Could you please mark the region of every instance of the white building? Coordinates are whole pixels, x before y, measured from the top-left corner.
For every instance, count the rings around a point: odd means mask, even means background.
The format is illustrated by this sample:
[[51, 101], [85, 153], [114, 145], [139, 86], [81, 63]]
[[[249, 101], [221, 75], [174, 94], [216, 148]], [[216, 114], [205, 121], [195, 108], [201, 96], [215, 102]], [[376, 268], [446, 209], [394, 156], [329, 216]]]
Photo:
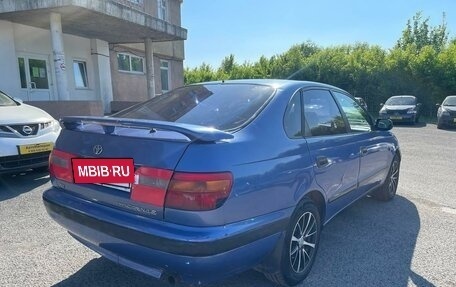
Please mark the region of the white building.
[[41, 107], [57, 117], [64, 115], [89, 114], [96, 115], [110, 112], [112, 103], [123, 104], [145, 100], [165, 91], [183, 84], [183, 70], [184, 48], [183, 42], [186, 38], [186, 30], [181, 27], [180, 16], [181, 0], [42, 0], [38, 1], [16, 0], [1, 0], [0, 5], [0, 89], [9, 94]]

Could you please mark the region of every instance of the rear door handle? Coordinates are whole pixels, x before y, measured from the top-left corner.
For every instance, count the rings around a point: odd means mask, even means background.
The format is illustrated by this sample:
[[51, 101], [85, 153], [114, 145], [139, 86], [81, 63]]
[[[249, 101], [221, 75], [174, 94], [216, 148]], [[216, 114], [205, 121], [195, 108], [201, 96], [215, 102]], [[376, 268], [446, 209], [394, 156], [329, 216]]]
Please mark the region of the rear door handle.
[[317, 156], [316, 159], [316, 164], [318, 168], [321, 168], [326, 167], [330, 165], [330, 161], [327, 157], [323, 156]]

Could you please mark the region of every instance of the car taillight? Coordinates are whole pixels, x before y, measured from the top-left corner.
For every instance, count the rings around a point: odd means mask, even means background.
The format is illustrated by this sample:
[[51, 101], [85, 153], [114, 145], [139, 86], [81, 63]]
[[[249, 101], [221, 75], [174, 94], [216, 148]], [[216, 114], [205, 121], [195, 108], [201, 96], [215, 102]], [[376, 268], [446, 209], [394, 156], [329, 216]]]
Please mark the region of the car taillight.
[[161, 207], [163, 206], [182, 210], [197, 211], [211, 210], [219, 207], [228, 197], [230, 193], [232, 184], [232, 177], [231, 173], [189, 173], [173, 172], [168, 170], [146, 167], [140, 167], [135, 172], [135, 181], [131, 189], [131, 199], [135, 201], [150, 204]]
[[69, 182], [73, 182], [73, 176], [71, 163], [71, 159], [77, 156], [69, 153], [68, 153], [55, 149], [53, 149], [50, 155], [49, 162], [49, 170], [51, 175], [58, 179]]
[[200, 211], [216, 209], [218, 207], [227, 199], [231, 191], [232, 183], [232, 177], [231, 173], [185, 173], [175, 172], [169, 184], [166, 196], [165, 206], [171, 208], [179, 209], [183, 210]]
[[135, 201], [151, 204], [158, 206], [163, 206], [165, 198], [166, 190], [170, 180], [173, 172], [168, 170], [145, 167], [141, 167], [135, 171], [135, 181], [131, 189], [131, 199]]

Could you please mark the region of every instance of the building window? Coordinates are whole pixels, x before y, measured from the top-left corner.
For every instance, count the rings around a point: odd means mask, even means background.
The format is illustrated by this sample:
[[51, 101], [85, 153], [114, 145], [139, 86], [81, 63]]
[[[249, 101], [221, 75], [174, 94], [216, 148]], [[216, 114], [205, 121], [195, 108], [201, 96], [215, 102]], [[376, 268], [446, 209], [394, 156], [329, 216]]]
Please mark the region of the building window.
[[88, 88], [87, 66], [85, 61], [74, 60], [73, 62], [73, 66], [75, 83], [75, 87], [78, 88]]
[[166, 92], [169, 91], [169, 86], [170, 88], [169, 81], [169, 61], [167, 61], [161, 60], [160, 63], [161, 85], [162, 87], [162, 92]]
[[162, 20], [167, 21], [167, 0], [157, 0], [158, 14], [158, 18]]
[[25, 64], [25, 60], [23, 57], [19, 57], [18, 59], [19, 69], [20, 74], [21, 88], [25, 89], [26, 87], [27, 89], [26, 71]]
[[123, 71], [137, 73], [144, 73], [144, 58], [123, 53], [119, 53], [117, 56], [118, 62], [118, 70]]

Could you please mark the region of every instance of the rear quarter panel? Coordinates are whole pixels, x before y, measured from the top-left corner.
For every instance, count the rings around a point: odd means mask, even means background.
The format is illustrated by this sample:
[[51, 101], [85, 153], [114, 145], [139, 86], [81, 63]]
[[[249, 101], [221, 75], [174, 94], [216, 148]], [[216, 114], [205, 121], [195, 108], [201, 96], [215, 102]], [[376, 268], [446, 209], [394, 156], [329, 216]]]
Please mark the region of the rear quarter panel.
[[308, 152], [306, 139], [289, 139], [286, 135], [283, 128], [283, 118], [286, 107], [291, 96], [295, 90], [279, 90], [275, 97], [256, 119], [243, 129], [234, 134], [234, 139], [216, 143], [194, 143], [189, 146], [176, 168], [176, 171], [187, 172], [221, 172], [228, 171], [233, 173], [234, 182], [230, 196], [224, 204], [216, 210], [204, 212], [194, 212], [182, 211], [165, 208], [165, 220], [177, 223], [198, 226], [222, 225], [251, 218], [276, 211], [284, 210], [295, 206], [305, 192], [315, 187], [313, 180], [313, 167]]

